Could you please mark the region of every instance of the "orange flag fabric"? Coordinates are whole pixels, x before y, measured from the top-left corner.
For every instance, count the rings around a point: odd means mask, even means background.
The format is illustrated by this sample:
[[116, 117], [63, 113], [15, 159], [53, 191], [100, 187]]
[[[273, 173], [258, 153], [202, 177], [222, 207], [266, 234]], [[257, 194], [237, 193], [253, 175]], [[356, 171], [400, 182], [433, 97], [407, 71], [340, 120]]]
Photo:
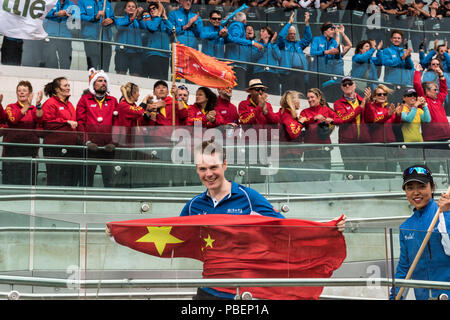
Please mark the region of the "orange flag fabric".
[[[163, 258], [181, 257], [197, 259], [203, 262], [203, 278], [330, 278], [333, 271], [339, 268], [346, 256], [346, 248], [344, 236], [336, 229], [337, 220], [323, 223], [297, 219], [284, 219], [253, 215], [238, 215], [212, 214], [208, 215], [185, 216], [170, 218], [133, 220], [118, 222], [111, 222], [107, 224], [116, 242], [141, 252]], [[240, 292], [249, 291], [255, 298], [280, 300], [295, 299], [318, 299], [323, 289], [322, 287], [241, 287]], [[236, 288], [215, 288], [230, 293], [236, 293]]]
[[175, 64], [176, 76], [190, 81], [199, 85], [214, 88], [221, 88], [225, 89], [235, 87], [237, 84], [235, 75], [230, 61], [220, 61], [215, 58], [179, 43], [176, 43], [175, 48]]

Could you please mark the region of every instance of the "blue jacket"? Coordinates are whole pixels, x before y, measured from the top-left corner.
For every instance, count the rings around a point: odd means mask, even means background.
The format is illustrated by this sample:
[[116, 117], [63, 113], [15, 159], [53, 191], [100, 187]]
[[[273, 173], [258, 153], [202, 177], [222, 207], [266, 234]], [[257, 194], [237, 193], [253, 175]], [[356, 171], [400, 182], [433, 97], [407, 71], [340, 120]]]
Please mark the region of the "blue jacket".
[[67, 26], [67, 22], [68, 16], [61, 17], [57, 17], [56, 13], [62, 10], [66, 10], [70, 14], [73, 16], [75, 13], [75, 4], [69, 0], [65, 0], [62, 4], [60, 0], [58, 0], [54, 8], [50, 10], [45, 19], [43, 23], [44, 28], [48, 35], [53, 36], [72, 38], [72, 35], [70, 31]]
[[[80, 15], [82, 23], [82, 37], [89, 39], [94, 39], [98, 40], [100, 36], [101, 25], [100, 23], [101, 19], [96, 19], [97, 13], [103, 9], [103, 0], [78, 0], [77, 4], [80, 9]], [[103, 27], [102, 36], [102, 40], [107, 41], [112, 41], [112, 28], [113, 24], [109, 25], [110, 26]], [[113, 9], [110, 2], [107, 1], [105, 13], [107, 18], [115, 19]]]
[[[270, 42], [267, 44], [260, 42], [263, 46], [265, 50], [255, 52], [254, 58], [254, 62], [271, 66], [280, 66], [281, 54], [278, 45]], [[279, 73], [280, 70], [276, 68], [270, 68], [266, 71], [264, 67], [258, 66], [254, 66], [253, 72], [256, 73], [270, 72], [271, 73]]]
[[[140, 20], [141, 28], [147, 30], [148, 32], [146, 39], [145, 46], [157, 49], [170, 50], [170, 36], [172, 33], [173, 27], [172, 23], [168, 20], [160, 17], [155, 17], [150, 20], [144, 21], [145, 20]], [[168, 57], [170, 53], [166, 53], [158, 51], [149, 50], [145, 50], [144, 54], [147, 56], [158, 55], [164, 57]]]
[[391, 46], [382, 50], [377, 52], [377, 56], [380, 60], [381, 64], [385, 66], [385, 72], [384, 81], [387, 82], [396, 84], [411, 85], [413, 78], [413, 73], [414, 65], [411, 56], [407, 57], [404, 61], [401, 58], [406, 50], [401, 47], [391, 45]]
[[257, 213], [266, 216], [280, 218], [284, 218], [270, 203], [268, 200], [256, 191], [250, 188], [232, 182], [231, 193], [214, 206], [212, 198], [209, 196], [207, 191], [195, 197], [188, 202], [183, 209], [180, 216], [207, 214], [221, 214], [244, 215], [248, 215], [252, 213]]
[[[400, 255], [395, 276], [395, 278], [404, 279], [411, 265], [426, 234], [426, 232], [438, 208], [437, 203], [432, 199], [424, 209], [420, 210], [414, 210], [413, 215], [404, 222], [400, 227]], [[439, 281], [450, 282], [450, 256], [445, 254], [442, 242], [442, 235], [438, 230], [436, 224], [427, 246], [423, 252], [421, 257], [410, 279], [419, 280]], [[414, 292], [417, 300], [426, 300], [430, 298], [429, 293], [429, 289], [415, 288]], [[438, 294], [445, 293], [450, 295], [450, 290], [443, 290], [433, 289], [431, 292], [431, 297], [436, 298]], [[450, 210], [444, 213], [444, 218], [447, 230], [450, 230]], [[390, 299], [394, 298], [392, 291]]]
[[200, 36], [202, 40], [202, 52], [210, 56], [218, 58], [224, 58], [225, 46], [225, 38], [220, 36], [219, 37], [219, 32], [223, 27], [214, 27], [213, 25], [203, 26]]
[[[437, 54], [435, 50], [431, 50], [425, 57], [425, 52], [421, 51], [419, 53], [420, 63], [424, 69], [428, 67], [433, 57]], [[450, 56], [446, 51], [443, 56], [444, 60], [442, 61], [444, 72], [446, 72], [450, 73]]]
[[[228, 28], [228, 35], [225, 41], [226, 45], [225, 50], [225, 59], [244, 61], [248, 61], [250, 62], [254, 60], [253, 56], [257, 53], [258, 49], [252, 46], [252, 40], [245, 39], [245, 30], [246, 26], [244, 23], [237, 21], [232, 21]], [[247, 69], [247, 65], [238, 64], [245, 69]]]
[[[304, 32], [304, 36], [301, 40], [297, 41], [288, 41], [286, 38], [288, 31], [292, 24], [287, 23], [280, 32], [278, 38], [278, 46], [280, 50], [281, 56], [280, 66], [288, 68], [295, 68], [299, 69], [308, 70], [308, 63], [305, 55], [303, 51], [305, 48], [309, 46], [312, 40], [312, 34], [310, 26], [305, 26]], [[287, 74], [290, 72], [286, 70], [280, 70], [280, 74]]]
[[[115, 23], [118, 30], [117, 35], [117, 42], [120, 43], [139, 46], [142, 46], [142, 39], [141, 34], [140, 23], [137, 19], [131, 20], [128, 14], [123, 17], [116, 18]], [[131, 53], [141, 52], [141, 50], [134, 48], [124, 46], [124, 51]], [[116, 46], [116, 51], [120, 51], [120, 46]]]
[[333, 48], [338, 48], [338, 45], [335, 39], [331, 38], [328, 42], [324, 34], [313, 38], [310, 51], [310, 54], [315, 57], [316, 60], [311, 63], [311, 70], [312, 70], [324, 73], [343, 75], [343, 63], [342, 56], [339, 54], [333, 55], [329, 54], [325, 55], [323, 51], [329, 50]]
[[198, 46], [199, 44], [198, 39], [200, 35], [203, 25], [202, 21], [200, 17], [198, 19], [190, 28], [186, 30], [182, 30], [182, 27], [187, 24], [189, 20], [195, 16], [196, 14], [190, 11], [186, 11], [181, 7], [177, 10], [171, 11], [168, 15], [168, 19], [176, 29], [176, 33], [177, 39], [180, 43], [195, 49], [198, 50]]
[[357, 78], [373, 80], [378, 80], [378, 74], [376, 66], [381, 64], [381, 63], [378, 57], [372, 57], [376, 49], [372, 48], [365, 53], [361, 53], [355, 54], [352, 58], [352, 69], [351, 73], [352, 77]]

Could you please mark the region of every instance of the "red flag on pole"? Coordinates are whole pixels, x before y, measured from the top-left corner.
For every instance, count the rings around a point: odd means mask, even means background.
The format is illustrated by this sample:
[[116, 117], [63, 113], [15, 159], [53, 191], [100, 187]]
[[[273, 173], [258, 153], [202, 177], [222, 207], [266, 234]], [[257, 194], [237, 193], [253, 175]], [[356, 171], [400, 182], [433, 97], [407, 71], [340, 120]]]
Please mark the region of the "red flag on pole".
[[232, 88], [237, 85], [235, 75], [232, 67], [229, 61], [220, 61], [215, 58], [179, 43], [176, 43], [175, 48], [175, 68], [177, 77], [181, 77], [199, 85], [215, 88]]
[[[345, 238], [336, 228], [337, 220], [323, 223], [297, 219], [283, 219], [250, 215], [230, 215], [214, 214], [155, 219], [146, 219], [116, 222], [111, 222], [107, 224], [116, 242], [142, 252], [159, 257], [167, 258], [174, 257], [185, 257], [203, 261], [203, 278], [328, 278], [342, 263], [346, 256]], [[323, 289], [322, 287], [253, 287], [251, 288], [240, 288], [241, 291], [250, 291], [254, 297], [262, 299], [318, 299]], [[230, 293], [236, 293], [236, 288], [215, 288]]]

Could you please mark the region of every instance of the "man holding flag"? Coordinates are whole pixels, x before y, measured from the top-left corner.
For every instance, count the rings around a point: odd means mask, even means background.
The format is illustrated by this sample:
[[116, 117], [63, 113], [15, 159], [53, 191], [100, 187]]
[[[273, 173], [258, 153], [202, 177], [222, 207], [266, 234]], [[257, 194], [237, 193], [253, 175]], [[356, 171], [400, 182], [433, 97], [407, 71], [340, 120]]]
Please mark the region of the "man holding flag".
[[[206, 186], [207, 191], [195, 197], [186, 204], [179, 217], [175, 218], [149, 219], [108, 223], [106, 233], [113, 236], [116, 242], [142, 252], [161, 257], [187, 257], [197, 259], [203, 262], [203, 278], [286, 278], [307, 277], [314, 278], [329, 277], [341, 264], [345, 258], [345, 241], [341, 233], [345, 227], [345, 215], [326, 223], [322, 223], [296, 219], [286, 219], [258, 192], [225, 179], [224, 175], [227, 165], [225, 152], [221, 146], [211, 141], [205, 141], [195, 151], [196, 170], [202, 183]], [[251, 287], [253, 288], [239, 288], [243, 291], [250, 291], [254, 297], [261, 299], [317, 299], [322, 291], [322, 287]], [[199, 288], [194, 299], [198, 300], [217, 299], [234, 299], [236, 290], [232, 288]]]

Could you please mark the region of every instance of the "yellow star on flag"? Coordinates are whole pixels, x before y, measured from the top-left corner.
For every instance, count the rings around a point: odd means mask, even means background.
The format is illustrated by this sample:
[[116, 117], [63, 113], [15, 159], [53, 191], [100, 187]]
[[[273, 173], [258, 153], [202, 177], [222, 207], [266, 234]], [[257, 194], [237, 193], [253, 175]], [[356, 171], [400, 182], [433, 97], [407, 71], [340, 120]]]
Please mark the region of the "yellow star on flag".
[[202, 239], [206, 242], [205, 248], [209, 246], [209, 247], [213, 248], [213, 245], [212, 245], [215, 240], [216, 239], [212, 239], [210, 236], [210, 234], [208, 234], [208, 238], [206, 238]]
[[147, 227], [148, 233], [135, 242], [153, 242], [158, 252], [161, 256], [167, 244], [173, 244], [185, 242], [177, 238], [170, 234], [172, 226], [167, 227]]

